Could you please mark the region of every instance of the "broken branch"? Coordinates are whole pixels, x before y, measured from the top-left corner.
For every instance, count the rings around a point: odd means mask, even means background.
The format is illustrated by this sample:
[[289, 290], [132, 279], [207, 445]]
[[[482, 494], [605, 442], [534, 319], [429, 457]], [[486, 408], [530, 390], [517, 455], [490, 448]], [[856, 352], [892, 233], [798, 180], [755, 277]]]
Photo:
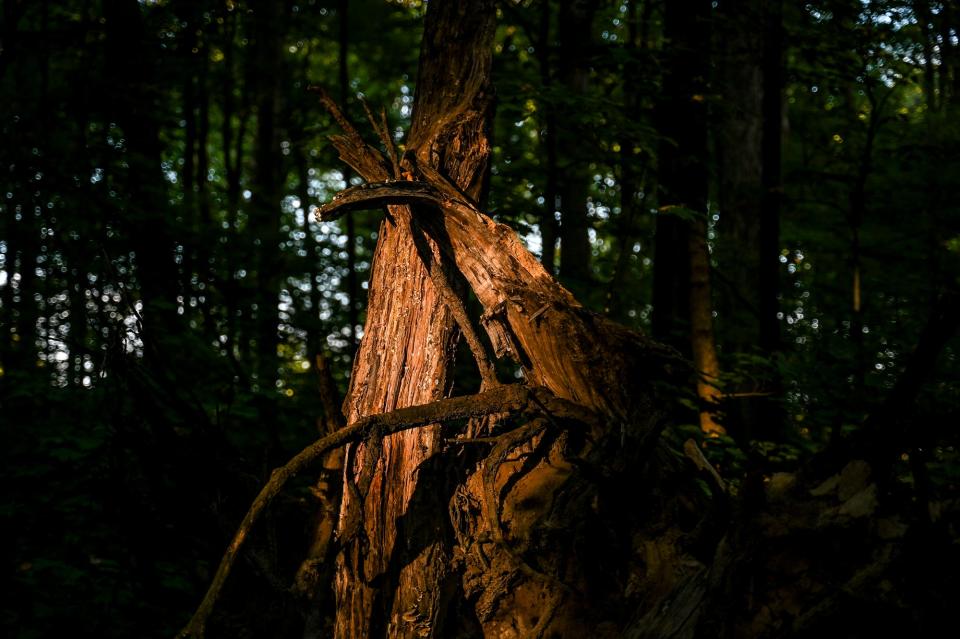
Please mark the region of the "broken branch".
[[367, 210], [379, 208], [388, 205], [401, 205], [420, 204], [440, 206], [445, 202], [445, 198], [432, 186], [423, 182], [400, 180], [389, 180], [384, 182], [373, 182], [349, 188], [337, 193], [331, 201], [318, 209], [316, 213], [318, 221], [332, 221], [353, 210]]
[[359, 132], [345, 115], [337, 104], [321, 86], [309, 86], [307, 90], [317, 94], [322, 106], [330, 113], [345, 135], [335, 135], [328, 137], [338, 151], [342, 160], [363, 176], [382, 180], [390, 177], [390, 170], [385, 160], [379, 151], [365, 142]]

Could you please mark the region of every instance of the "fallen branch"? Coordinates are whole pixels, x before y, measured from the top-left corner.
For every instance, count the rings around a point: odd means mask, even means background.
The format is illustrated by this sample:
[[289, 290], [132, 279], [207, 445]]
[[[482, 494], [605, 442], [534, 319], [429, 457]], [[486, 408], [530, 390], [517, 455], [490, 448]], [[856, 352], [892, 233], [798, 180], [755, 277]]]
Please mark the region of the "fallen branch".
[[319, 221], [332, 221], [353, 210], [367, 210], [380, 208], [387, 205], [422, 204], [437, 206], [443, 205], [447, 200], [436, 188], [426, 182], [402, 180], [389, 180], [382, 182], [375, 182], [363, 184], [345, 189], [337, 193], [330, 202], [320, 207], [315, 214]]
[[187, 625], [177, 636], [181, 638], [202, 638], [209, 617], [242, 546], [255, 523], [288, 481], [333, 449], [373, 437], [381, 437], [432, 423], [471, 418], [500, 413], [513, 413], [545, 406], [559, 417], [577, 419], [596, 419], [590, 411], [568, 401], [554, 397], [547, 389], [516, 385], [502, 385], [477, 394], [439, 400], [432, 403], [369, 416], [319, 439], [304, 449], [283, 466], [275, 469], [246, 514], [225, 553], [205, 597]]

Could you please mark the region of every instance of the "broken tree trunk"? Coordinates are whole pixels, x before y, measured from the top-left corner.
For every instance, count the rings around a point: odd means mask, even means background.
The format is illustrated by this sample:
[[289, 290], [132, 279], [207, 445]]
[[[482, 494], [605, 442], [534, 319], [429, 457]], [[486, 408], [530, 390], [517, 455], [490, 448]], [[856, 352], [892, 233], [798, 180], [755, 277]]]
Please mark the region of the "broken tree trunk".
[[[576, 434], [562, 427], [560, 417], [543, 417], [501, 435], [495, 422], [487, 422], [477, 447], [494, 446], [486, 458], [446, 449], [439, 425], [398, 433], [349, 451], [338, 536], [336, 636], [533, 636], [551, 632], [571, 637], [604, 624], [613, 631], [624, 625], [623, 584], [596, 572], [607, 562], [619, 574], [631, 540], [614, 533], [616, 548], [587, 546], [607, 534], [604, 517], [598, 517], [600, 484], [649, 454], [662, 423], [653, 384], [666, 378], [667, 361], [682, 369], [672, 353], [584, 309], [529, 253], [511, 229], [492, 220], [476, 204], [484, 189], [489, 152], [487, 128], [491, 97], [489, 75], [494, 19], [493, 2], [477, 0], [468, 3], [432, 2], [428, 8], [411, 134], [402, 160], [393, 154], [388, 132], [377, 127], [391, 161], [364, 142], [348, 122], [336, 114], [346, 134], [333, 139], [342, 157], [370, 183], [345, 192], [320, 212], [329, 220], [354, 208], [388, 207], [370, 277], [370, 308], [344, 411], [351, 423], [365, 416], [434, 400], [450, 391], [449, 373], [456, 333], [448, 299], [462, 277], [484, 308], [481, 322], [498, 357], [510, 356], [528, 382], [605, 417]], [[657, 565], [663, 580], [634, 593], [665, 595], [677, 581], [673, 551]], [[473, 332], [461, 311], [458, 322], [468, 335]], [[440, 289], [430, 275], [435, 269], [443, 273]], [[491, 368], [473, 348], [482, 372]]]
[[[446, 594], [450, 589], [449, 548], [436, 533], [446, 513], [442, 500], [414, 508], [419, 516], [410, 518], [415, 491], [421, 483], [419, 469], [441, 449], [439, 424], [396, 434], [349, 451], [338, 536], [342, 549], [336, 565], [336, 637], [417, 636], [424, 618], [436, 623], [447, 607]], [[389, 206], [389, 217], [381, 226], [371, 274], [365, 334], [355, 361], [344, 412], [351, 423], [365, 416], [429, 402], [450, 393], [449, 377], [457, 338], [453, 317], [434, 284], [411, 233], [411, 206]], [[418, 80], [414, 124], [409, 139], [410, 146], [433, 144], [435, 155], [430, 162], [454, 180], [457, 186], [478, 197], [486, 174], [489, 151], [484, 133], [489, 99], [486, 88], [490, 58], [489, 42], [494, 26], [491, 11], [461, 12], [455, 3], [441, 3], [430, 7], [423, 43], [422, 64]], [[382, 180], [392, 173], [356, 135], [343, 140], [357, 154], [353, 166], [366, 180]], [[449, 140], [430, 140], [433, 129], [448, 114], [468, 116], [459, 132], [457, 123], [448, 124]], [[457, 100], [463, 97], [471, 102], [457, 109]], [[479, 67], [473, 75], [468, 71], [471, 63]]]

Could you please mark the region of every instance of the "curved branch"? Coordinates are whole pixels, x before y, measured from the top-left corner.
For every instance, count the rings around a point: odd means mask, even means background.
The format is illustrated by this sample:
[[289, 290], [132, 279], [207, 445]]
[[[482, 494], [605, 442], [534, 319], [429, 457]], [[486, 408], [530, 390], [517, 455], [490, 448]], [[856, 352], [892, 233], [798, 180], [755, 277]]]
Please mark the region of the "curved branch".
[[420, 204], [434, 206], [441, 206], [449, 201], [438, 189], [424, 182], [401, 180], [388, 180], [383, 182], [368, 183], [346, 189], [337, 193], [331, 201], [318, 209], [316, 216], [319, 221], [329, 221], [334, 220], [351, 211], [376, 209], [388, 205], [403, 205]]
[[246, 514], [225, 553], [205, 597], [188, 624], [177, 636], [182, 639], [189, 637], [202, 638], [209, 617], [242, 546], [255, 523], [288, 481], [315, 462], [330, 450], [374, 436], [384, 436], [425, 425], [445, 421], [471, 418], [500, 413], [514, 413], [544, 405], [561, 413], [589, 417], [589, 411], [565, 401], [557, 402], [548, 389], [514, 385], [503, 385], [477, 394], [439, 400], [428, 404], [395, 410], [391, 412], [368, 416], [344, 428], [319, 439], [301, 451], [282, 467], [275, 469]]

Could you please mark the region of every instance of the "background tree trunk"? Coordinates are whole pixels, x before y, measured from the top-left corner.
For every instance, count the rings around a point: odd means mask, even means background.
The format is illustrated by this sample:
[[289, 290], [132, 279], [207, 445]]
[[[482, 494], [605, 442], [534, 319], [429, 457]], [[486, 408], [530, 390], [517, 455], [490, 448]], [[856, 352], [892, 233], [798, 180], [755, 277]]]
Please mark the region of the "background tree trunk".
[[[561, 215], [560, 226], [560, 278], [580, 296], [589, 290], [591, 251], [589, 236], [590, 223], [587, 208], [591, 178], [584, 148], [589, 133], [573, 107], [561, 108], [556, 117], [556, 133], [559, 175], [557, 181]], [[570, 100], [583, 100], [587, 97], [590, 81], [590, 59], [592, 54], [594, 17], [597, 10], [597, 0], [570, 0], [560, 3], [558, 27], [559, 54], [557, 76]]]
[[[277, 123], [280, 99], [279, 87], [282, 22], [282, 7], [277, 3], [265, 0], [255, 4], [256, 50], [254, 59], [257, 97], [257, 130], [255, 150], [255, 171], [250, 218], [250, 231], [259, 243], [256, 284], [256, 334], [258, 357], [257, 377], [260, 388], [265, 391], [262, 401], [269, 404], [267, 396], [273, 392], [279, 361], [277, 353], [278, 337], [278, 321], [280, 238], [280, 163], [280, 139]], [[268, 405], [263, 411], [266, 425], [276, 425]]]
[[[717, 151], [719, 220], [717, 224], [721, 293], [718, 297], [718, 334], [727, 354], [760, 352], [761, 315], [760, 276], [761, 255], [760, 230], [763, 211], [763, 160], [762, 151], [764, 128], [763, 30], [757, 26], [764, 24], [764, 3], [760, 0], [728, 0], [720, 4], [717, 39], [719, 52], [718, 79], [721, 93], [717, 111]], [[763, 371], [747, 370], [749, 382], [725, 389], [729, 395], [724, 401], [724, 413], [737, 428], [735, 435], [742, 438], [759, 429], [762, 416], [761, 403], [768, 400], [752, 395], [767, 390], [752, 380]]]
[[656, 118], [664, 139], [660, 144], [658, 166], [661, 214], [656, 219], [654, 268], [652, 333], [655, 337], [689, 354], [690, 298], [685, 290], [690, 280], [690, 224], [687, 219], [692, 214], [704, 215], [706, 211], [708, 176], [704, 159], [707, 146], [706, 113], [706, 95], [708, 72], [710, 3], [699, 0], [694, 5], [666, 4], [664, 18], [666, 61], [661, 102], [657, 106]]
[[713, 414], [719, 398], [719, 368], [714, 337], [710, 259], [707, 241], [707, 227], [709, 176], [706, 162], [708, 149], [706, 101], [710, 54], [709, 41], [711, 11], [710, 2], [699, 1], [694, 5], [667, 4], [664, 24], [670, 63], [665, 71], [663, 100], [658, 115], [666, 139], [661, 142], [658, 172], [661, 212], [657, 219], [654, 282], [654, 335], [691, 354], [699, 375], [697, 394], [701, 402], [700, 421], [703, 431], [714, 434], [724, 432]]

